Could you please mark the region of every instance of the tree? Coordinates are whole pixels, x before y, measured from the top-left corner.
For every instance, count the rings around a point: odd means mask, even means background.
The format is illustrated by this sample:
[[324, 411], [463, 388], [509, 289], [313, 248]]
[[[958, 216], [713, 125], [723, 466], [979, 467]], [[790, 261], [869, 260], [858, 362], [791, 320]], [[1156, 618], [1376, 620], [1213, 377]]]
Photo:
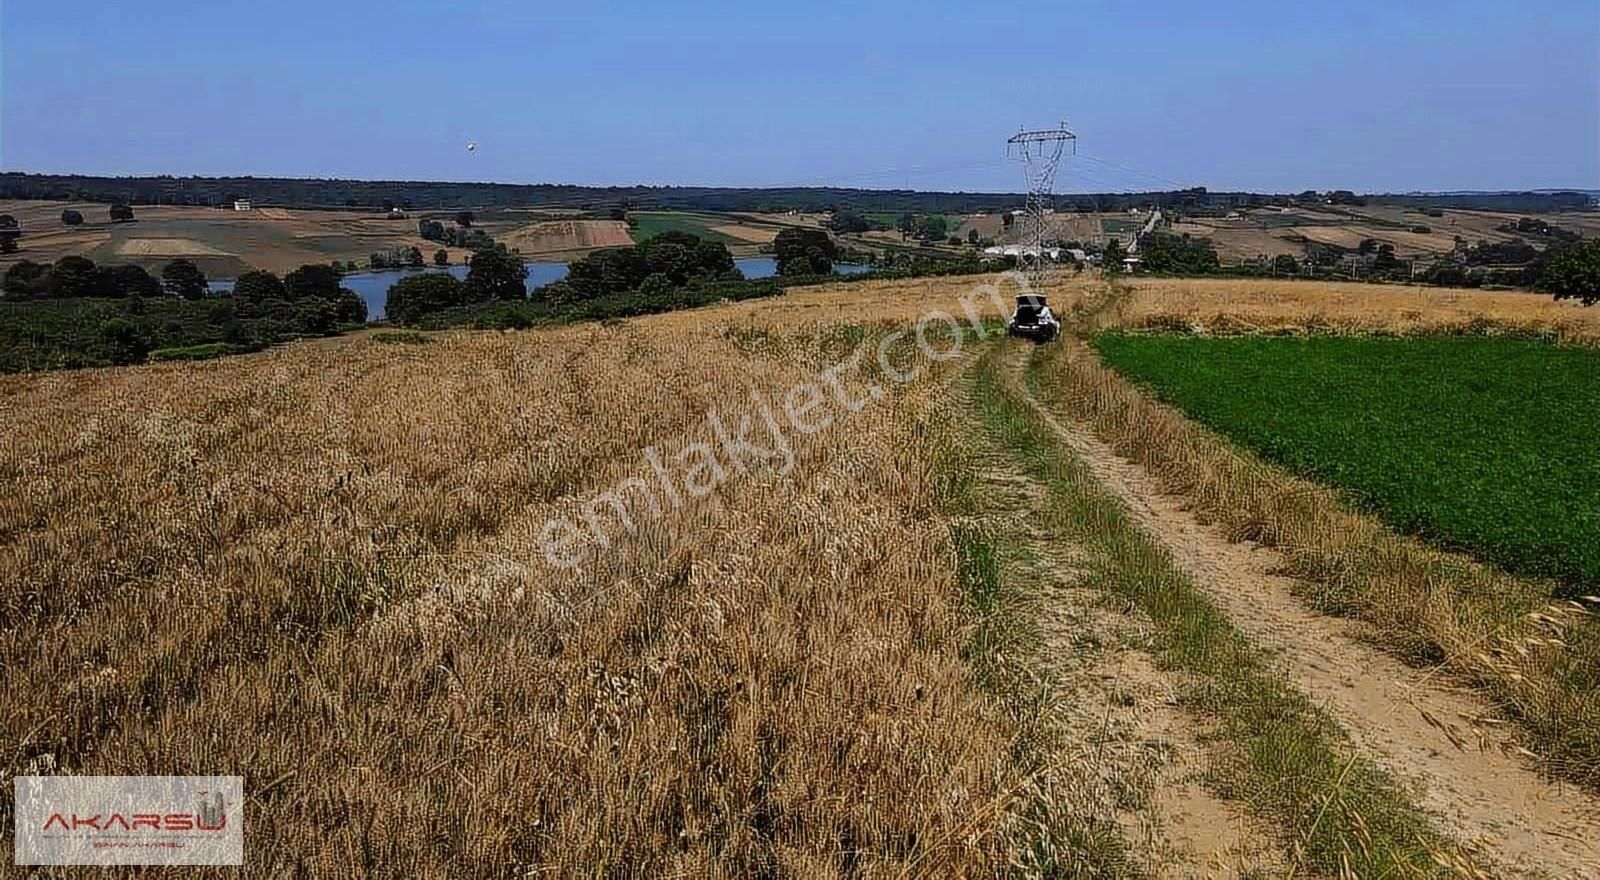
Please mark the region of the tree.
[[980, 243], [980, 234], [976, 228], [970, 228], [966, 238], [969, 245], [976, 246]]
[[23, 259], [8, 268], [0, 285], [8, 299], [31, 299], [49, 296], [50, 276], [50, 266]]
[[430, 313], [467, 304], [466, 285], [451, 275], [444, 273], [424, 273], [406, 277], [392, 285], [388, 291], [385, 312], [390, 321], [404, 325], [414, 324]]
[[129, 205], [121, 203], [114, 203], [108, 208], [109, 219], [114, 222], [121, 222], [132, 221], [134, 218], [134, 211]]
[[1279, 254], [1273, 259], [1272, 266], [1274, 274], [1287, 275], [1294, 275], [1299, 273], [1299, 264], [1295, 257], [1289, 254]]
[[943, 215], [933, 214], [935, 215], [925, 215], [917, 219], [915, 226], [916, 237], [923, 242], [935, 242], [947, 238], [948, 222]]
[[314, 298], [332, 301], [339, 297], [341, 277], [338, 271], [328, 264], [306, 264], [286, 274], [283, 281], [288, 301], [295, 302], [303, 299]]
[[407, 265], [412, 268], [421, 268], [425, 266], [425, 262], [424, 257], [420, 248], [413, 245], [409, 250], [407, 257]]
[[17, 242], [22, 234], [19, 223], [13, 215], [7, 214], [0, 214], [0, 253], [14, 253], [18, 248]]
[[838, 256], [837, 246], [824, 230], [790, 227], [781, 231], [774, 240], [774, 252], [779, 274], [787, 276], [798, 275], [823, 275], [831, 273], [833, 260]]
[[1111, 239], [1105, 247], [1102, 258], [1102, 266], [1105, 271], [1112, 274], [1121, 273], [1123, 266], [1123, 261], [1126, 256], [1125, 248], [1118, 239]]
[[115, 298], [139, 298], [159, 296], [162, 291], [161, 284], [142, 267], [137, 265], [118, 265], [97, 269], [96, 296]]
[[916, 231], [917, 225], [916, 216], [909, 211], [900, 215], [898, 219], [896, 228], [901, 234], [903, 239], [910, 237]]
[[468, 297], [475, 302], [524, 299], [526, 295], [526, 269], [521, 258], [498, 248], [475, 251], [469, 261], [469, 271], [465, 282]]
[[99, 332], [107, 357], [113, 364], [124, 365], [142, 362], [147, 357], [150, 346], [149, 341], [134, 323], [122, 318], [113, 318], [100, 325]]
[[1588, 306], [1600, 301], [1600, 239], [1594, 239], [1554, 247], [1548, 254], [1539, 278], [1539, 287], [1553, 294], [1556, 299], [1574, 298]]
[[433, 261], [436, 266], [444, 267], [449, 265], [449, 254], [447, 250], [442, 248], [435, 251], [433, 255]]
[[177, 258], [166, 264], [161, 273], [163, 287], [168, 293], [190, 300], [197, 300], [205, 296], [207, 289], [206, 278], [199, 268], [190, 260], [183, 258]]
[[827, 228], [840, 233], [860, 233], [868, 231], [870, 224], [866, 218], [852, 211], [837, 211], [827, 224]]
[[464, 210], [459, 212], [455, 216], [455, 220], [456, 224], [462, 227], [471, 227], [475, 220], [475, 216], [472, 211]]
[[238, 277], [233, 288], [233, 295], [236, 301], [257, 304], [272, 300], [287, 300], [288, 296], [284, 283], [272, 272], [261, 270], [253, 270]]
[[50, 273], [52, 294], [58, 298], [79, 298], [92, 296], [98, 292], [98, 277], [95, 265], [90, 259], [81, 256], [72, 255], [59, 258], [52, 267]]
[[651, 300], [661, 300], [671, 295], [677, 287], [668, 277], [659, 273], [653, 273], [645, 278], [640, 284], [637, 290], [641, 297]]
[[79, 211], [69, 208], [62, 210], [60, 217], [62, 224], [68, 226], [76, 226], [81, 225], [84, 221], [83, 215]]

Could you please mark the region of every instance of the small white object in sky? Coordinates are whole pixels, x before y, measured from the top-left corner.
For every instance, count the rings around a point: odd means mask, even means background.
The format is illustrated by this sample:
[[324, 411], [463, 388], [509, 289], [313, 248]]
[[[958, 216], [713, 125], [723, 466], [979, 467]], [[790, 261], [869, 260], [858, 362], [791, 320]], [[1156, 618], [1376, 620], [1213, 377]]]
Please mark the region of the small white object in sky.
[[477, 148], [476, 142], [467, 142], [466, 148], [468, 152], [475, 152]]

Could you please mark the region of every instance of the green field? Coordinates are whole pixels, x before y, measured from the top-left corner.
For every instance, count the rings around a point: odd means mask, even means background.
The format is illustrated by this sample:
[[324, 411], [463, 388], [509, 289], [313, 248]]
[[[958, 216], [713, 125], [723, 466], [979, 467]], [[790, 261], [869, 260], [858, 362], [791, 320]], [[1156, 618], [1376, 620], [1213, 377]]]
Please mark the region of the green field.
[[714, 231], [711, 227], [736, 222], [730, 218], [677, 212], [633, 212], [629, 215], [637, 222], [630, 232], [635, 242], [640, 242], [652, 236], [671, 231], [687, 232], [698, 236], [704, 240], [718, 242], [731, 246], [736, 245], [750, 246], [749, 242]]
[[1105, 361], [1211, 428], [1304, 476], [1348, 491], [1357, 506], [1374, 513], [1396, 529], [1475, 556], [1514, 572], [1557, 578], [1567, 594], [1592, 593], [1600, 582], [1600, 351], [1525, 340], [1474, 337], [1378, 338], [1222, 338], [1104, 333], [1093, 342]]

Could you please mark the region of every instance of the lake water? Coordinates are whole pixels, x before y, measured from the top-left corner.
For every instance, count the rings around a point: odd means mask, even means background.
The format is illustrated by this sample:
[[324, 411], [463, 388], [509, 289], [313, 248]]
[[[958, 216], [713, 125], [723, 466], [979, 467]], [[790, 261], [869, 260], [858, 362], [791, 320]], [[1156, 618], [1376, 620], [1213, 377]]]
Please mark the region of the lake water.
[[[465, 279], [468, 269], [467, 265], [453, 265], [443, 269], [405, 269], [364, 272], [348, 274], [343, 277], [342, 284], [359, 294], [368, 306], [368, 320], [383, 319], [388, 290], [397, 281], [420, 272], [445, 271], [459, 279]], [[568, 262], [526, 262], [526, 286], [529, 291], [547, 284], [562, 280], [568, 273]], [[747, 279], [771, 277], [776, 274], [776, 260], [770, 257], [737, 258], [734, 262]], [[865, 265], [841, 263], [835, 265], [835, 272], [844, 275], [862, 274], [871, 268]], [[232, 279], [209, 282], [212, 292], [231, 292], [233, 285]]]

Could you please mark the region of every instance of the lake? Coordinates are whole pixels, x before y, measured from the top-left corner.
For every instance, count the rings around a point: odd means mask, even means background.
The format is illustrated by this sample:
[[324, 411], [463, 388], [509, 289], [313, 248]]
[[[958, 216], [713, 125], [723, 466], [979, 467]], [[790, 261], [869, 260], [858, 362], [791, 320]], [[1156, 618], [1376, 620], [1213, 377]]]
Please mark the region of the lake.
[[[400, 279], [422, 272], [445, 271], [459, 279], [465, 279], [468, 269], [467, 265], [453, 265], [443, 269], [403, 269], [352, 273], [344, 276], [341, 282], [362, 297], [368, 308], [368, 320], [383, 319], [388, 289]], [[565, 278], [569, 263], [551, 261], [537, 262], [526, 262], [526, 285], [528, 291]], [[738, 258], [734, 262], [747, 279], [771, 277], [776, 274], [776, 260], [770, 257]], [[835, 265], [835, 273], [843, 275], [860, 274], [869, 270], [868, 265], [841, 263]], [[210, 281], [209, 287], [214, 292], [231, 292], [233, 280]]]

